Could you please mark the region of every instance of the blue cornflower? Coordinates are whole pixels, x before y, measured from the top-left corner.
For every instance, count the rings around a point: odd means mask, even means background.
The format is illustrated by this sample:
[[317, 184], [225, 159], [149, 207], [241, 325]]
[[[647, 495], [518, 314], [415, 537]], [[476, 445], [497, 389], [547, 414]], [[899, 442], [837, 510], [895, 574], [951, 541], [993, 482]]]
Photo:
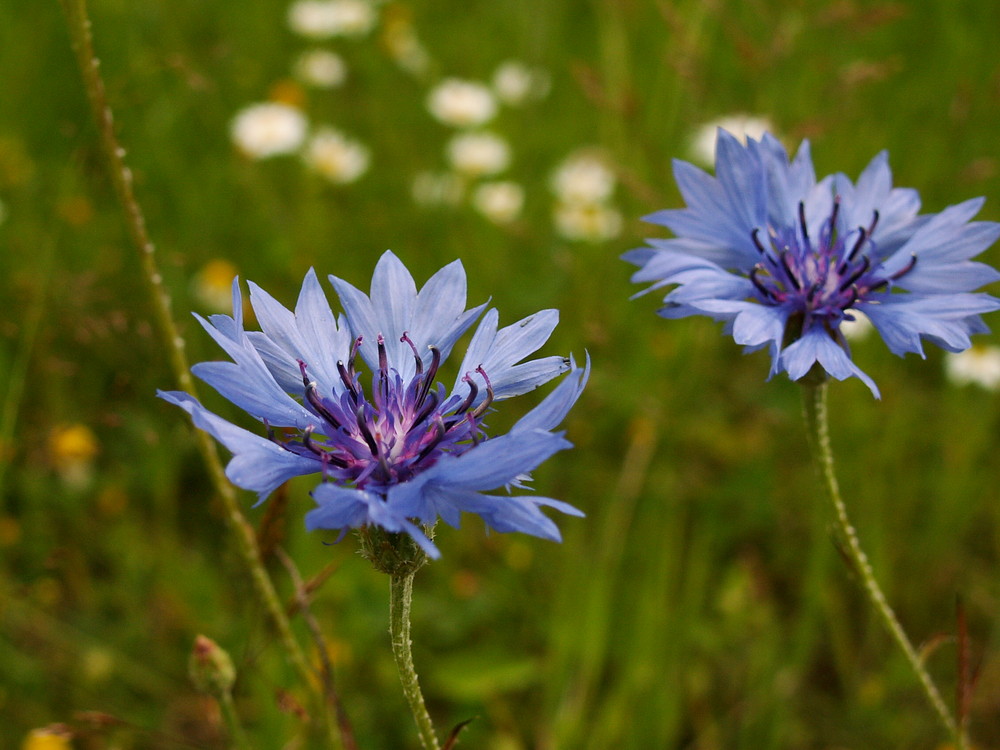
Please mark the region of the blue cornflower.
[[970, 348], [970, 334], [988, 331], [980, 315], [1000, 308], [1000, 299], [973, 290], [1000, 278], [994, 268], [971, 260], [1000, 236], [1000, 224], [970, 221], [984, 201], [971, 199], [932, 215], [917, 215], [921, 204], [916, 190], [892, 187], [887, 152], [876, 155], [854, 184], [843, 174], [830, 175], [817, 182], [806, 141], [791, 162], [783, 146], [771, 135], [744, 144], [722, 129], [718, 134], [715, 178], [686, 162], [674, 161], [674, 176], [688, 207], [656, 212], [645, 220], [668, 227], [677, 237], [649, 240], [650, 246], [632, 250], [622, 257], [641, 268], [631, 277], [635, 283], [653, 282], [648, 291], [671, 287], [658, 314], [669, 319], [701, 314], [725, 322], [725, 330], [749, 351], [769, 347], [772, 375], [782, 371], [797, 381], [817, 366], [838, 381], [856, 375], [878, 396], [874, 382], [854, 364], [840, 325], [860, 312], [868, 317], [894, 354], [923, 353], [921, 337], [953, 353]]
[[[440, 554], [418, 524], [431, 525], [439, 518], [457, 528], [462, 511], [480, 515], [489, 527], [501, 532], [518, 531], [559, 541], [558, 527], [539, 510], [544, 505], [572, 515], [583, 515], [571, 505], [547, 497], [485, 494], [502, 486], [523, 488], [533, 470], [552, 454], [572, 446], [556, 428], [576, 401], [588, 378], [589, 366], [578, 368], [572, 358], [552, 356], [521, 362], [546, 342], [559, 319], [557, 310], [545, 310], [504, 328], [498, 328], [498, 312], [483, 305], [466, 311], [466, 275], [459, 260], [440, 269], [418, 292], [409, 271], [395, 255], [386, 251], [375, 268], [370, 297], [340, 278], [330, 277], [345, 312], [335, 318], [313, 270], [308, 271], [293, 313], [251, 282], [250, 300], [262, 331], [244, 331], [239, 280], [233, 282], [233, 317], [218, 314], [198, 321], [234, 361], [199, 363], [191, 371], [229, 400], [265, 425], [267, 438], [226, 422], [185, 392], [159, 392], [160, 397], [185, 409], [198, 427], [207, 431], [234, 454], [225, 472], [233, 484], [258, 493], [261, 502], [282, 483], [294, 476], [319, 473], [322, 479], [311, 493], [318, 506], [306, 514], [306, 528], [342, 530], [370, 526], [408, 534], [433, 558]], [[488, 439], [484, 419], [496, 402], [527, 392], [569, 370], [565, 379], [506, 434]], [[436, 379], [457, 340], [482, 315], [450, 390]], [[370, 368], [370, 378], [361, 375], [361, 361]]]

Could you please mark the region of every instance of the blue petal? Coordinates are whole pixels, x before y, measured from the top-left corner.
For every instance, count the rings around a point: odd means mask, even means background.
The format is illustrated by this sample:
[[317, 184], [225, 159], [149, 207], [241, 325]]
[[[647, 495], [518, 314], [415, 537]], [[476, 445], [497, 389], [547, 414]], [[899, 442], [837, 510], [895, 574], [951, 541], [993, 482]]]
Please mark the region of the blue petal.
[[571, 356], [570, 371], [559, 385], [539, 404], [516, 423], [510, 432], [522, 430], [553, 430], [561, 423], [580, 396], [589, 378], [591, 364], [589, 352], [586, 357], [585, 367], [580, 370]]
[[428, 471], [431, 479], [451, 486], [476, 490], [491, 490], [514, 481], [517, 477], [532, 471], [548, 458], [557, 452], [570, 448], [572, 444], [559, 435], [540, 430], [520, 429], [514, 432], [485, 441], [463, 455], [447, 460], [442, 460]]
[[482, 319], [473, 337], [462, 363], [452, 393], [463, 393], [467, 391], [461, 379], [468, 373], [477, 378], [481, 387], [476, 403], [485, 399], [486, 391], [481, 376], [474, 372], [481, 365], [493, 387], [496, 399], [508, 398], [527, 391], [555, 377], [569, 367], [561, 357], [550, 357], [532, 361], [519, 369], [516, 364], [542, 346], [549, 338], [558, 321], [558, 310], [544, 310], [498, 331], [498, 312], [491, 308]]
[[561, 535], [556, 524], [539, 510], [539, 506], [549, 506], [574, 516], [583, 516], [581, 512], [572, 506], [548, 498], [524, 496], [505, 496], [485, 495], [473, 491], [459, 490], [449, 487], [435, 487], [433, 491], [436, 495], [436, 502], [441, 505], [449, 505], [464, 512], [473, 513], [480, 516], [489, 528], [502, 533], [519, 532], [555, 541], [561, 541]]
[[310, 377], [316, 380], [321, 393], [340, 392], [342, 387], [337, 367], [337, 362], [346, 359], [353, 343], [353, 338], [343, 316], [335, 318], [314, 270], [310, 268], [304, 279], [295, 310], [296, 325], [305, 347], [301, 357], [309, 366]]
[[363, 490], [344, 487], [324, 481], [313, 490], [312, 495], [319, 506], [306, 514], [305, 521], [307, 530], [325, 529], [342, 530], [373, 525], [392, 533], [404, 532], [410, 535], [429, 557], [437, 560], [441, 553], [419, 528], [405, 517], [398, 514], [389, 507], [381, 495]]
[[466, 312], [467, 287], [465, 270], [460, 261], [456, 260], [446, 266], [433, 275], [421, 289], [417, 297], [410, 333], [419, 353], [432, 344], [441, 351], [442, 359], [446, 359], [458, 338], [472, 325], [486, 307], [485, 303]]
[[259, 369], [227, 362], [202, 362], [191, 367], [191, 372], [219, 392], [225, 398], [257, 419], [268, 421], [272, 426], [279, 427], [293, 426], [302, 429], [315, 424], [318, 419], [282, 390], [261, 361]]
[[943, 293], [970, 291], [980, 286], [998, 280], [1000, 276], [992, 267], [968, 261], [983, 251], [1000, 236], [1000, 224], [989, 222], [977, 222], [967, 223], [983, 204], [981, 198], [953, 206], [930, 218], [910, 240], [885, 262], [881, 273], [890, 276], [906, 268], [916, 258], [915, 265], [895, 282], [897, 286], [914, 292]]
[[475, 492], [492, 490], [512, 483], [531, 471], [556, 452], [569, 448], [571, 444], [559, 435], [536, 429], [520, 429], [505, 435], [485, 441], [461, 456], [444, 456], [432, 467], [406, 482], [391, 487], [389, 491], [389, 503], [401, 516], [418, 518], [430, 524], [440, 515], [451, 525], [458, 525], [454, 509], [449, 511], [443, 490]]
[[380, 258], [373, 275], [370, 298], [345, 281], [335, 277], [329, 277], [340, 297], [353, 334], [365, 337], [360, 353], [371, 368], [378, 368], [377, 334], [383, 334], [389, 363], [406, 381], [416, 373], [415, 360], [410, 346], [399, 339], [405, 332], [417, 348], [418, 354], [423, 357], [431, 344], [440, 350], [444, 360], [460, 336], [475, 321], [485, 305], [465, 312], [466, 285], [464, 268], [457, 260], [437, 272], [418, 294], [412, 277], [402, 263], [390, 250]]
[[948, 351], [957, 352], [971, 347], [970, 334], [980, 332], [979, 323], [975, 316], [1000, 309], [1000, 300], [985, 294], [971, 294], [970, 293], [926, 296], [913, 294], [893, 294], [876, 304], [858, 304], [858, 309], [868, 316], [892, 352], [900, 356], [911, 351], [924, 357], [921, 338], [927, 338]]
[[848, 354], [820, 326], [807, 332], [799, 339], [784, 349], [781, 354], [781, 366], [792, 380], [797, 380], [806, 375], [814, 364], [818, 363], [828, 374], [838, 380], [843, 380], [851, 376], [857, 377], [868, 386], [876, 398], [880, 397], [879, 391], [872, 379], [855, 365]]
[[263, 502], [272, 491], [292, 477], [314, 473], [321, 469], [317, 460], [291, 453], [273, 442], [234, 425], [209, 411], [187, 393], [158, 391], [157, 395], [170, 403], [179, 406], [190, 414], [195, 425], [209, 433], [235, 455], [226, 468], [226, 475], [236, 486], [259, 493], [259, 502]]

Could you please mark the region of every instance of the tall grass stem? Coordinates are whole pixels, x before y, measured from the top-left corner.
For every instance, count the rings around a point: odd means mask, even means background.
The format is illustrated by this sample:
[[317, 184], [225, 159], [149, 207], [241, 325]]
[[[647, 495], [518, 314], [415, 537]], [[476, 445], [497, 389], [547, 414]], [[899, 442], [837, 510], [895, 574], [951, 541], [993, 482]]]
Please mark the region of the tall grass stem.
[[[61, 0], [78, 66], [80, 70], [108, 172], [124, 215], [131, 241], [139, 253], [147, 292], [157, 328], [167, 350], [172, 371], [181, 390], [196, 395], [196, 389], [190, 372], [183, 341], [173, 319], [170, 300], [156, 263], [155, 247], [148, 234], [144, 214], [134, 193], [132, 173], [124, 161], [125, 153], [115, 134], [113, 115], [108, 102], [98, 60], [94, 53], [90, 19], [85, 0]], [[300, 646], [293, 635], [289, 620], [279, 601], [272, 581], [261, 559], [254, 530], [240, 509], [235, 489], [227, 480], [214, 443], [206, 431], [194, 430], [199, 448], [214, 487], [224, 505], [226, 521], [236, 541], [240, 556], [253, 582], [255, 590], [277, 631], [286, 656], [307, 688], [313, 692], [318, 704], [323, 705], [322, 697]], [[329, 726], [331, 737], [336, 735]]]
[[902, 651], [919, 681], [931, 705], [949, 734], [955, 739], [957, 749], [965, 748], [964, 735], [943, 700], [940, 693], [886, 598], [876, 579], [868, 557], [861, 547], [856, 530], [850, 522], [837, 480], [829, 434], [827, 399], [827, 386], [826, 382], [816, 385], [803, 385], [804, 413], [812, 449], [828, 497], [833, 507], [837, 527], [845, 545], [844, 550], [861, 579], [866, 595], [885, 626]]
[[440, 746], [420, 688], [412, 657], [410, 633], [410, 619], [414, 571], [398, 574], [390, 574], [390, 633], [392, 650], [402, 685], [403, 691], [417, 727], [421, 745], [426, 750], [439, 750]]

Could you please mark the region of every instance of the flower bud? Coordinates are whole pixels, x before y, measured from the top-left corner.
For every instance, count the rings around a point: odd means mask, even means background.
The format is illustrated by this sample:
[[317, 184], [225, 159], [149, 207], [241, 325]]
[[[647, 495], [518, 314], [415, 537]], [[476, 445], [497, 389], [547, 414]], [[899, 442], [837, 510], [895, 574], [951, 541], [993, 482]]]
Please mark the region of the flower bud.
[[229, 693], [235, 681], [235, 669], [230, 656], [211, 639], [203, 635], [197, 635], [189, 662], [189, 674], [197, 690], [216, 696]]

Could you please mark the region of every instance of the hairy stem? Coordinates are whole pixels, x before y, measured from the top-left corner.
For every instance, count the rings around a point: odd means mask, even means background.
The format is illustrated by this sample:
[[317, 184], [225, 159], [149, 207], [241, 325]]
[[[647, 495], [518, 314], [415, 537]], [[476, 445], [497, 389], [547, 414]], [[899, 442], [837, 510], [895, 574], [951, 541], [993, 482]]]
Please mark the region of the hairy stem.
[[422, 747], [426, 750], [439, 750], [440, 746], [430, 717], [427, 711], [413, 663], [410, 636], [410, 616], [412, 597], [412, 587], [414, 572], [390, 575], [390, 626], [391, 646], [405, 696], [416, 724]]
[[957, 747], [965, 747], [965, 739], [936, 686], [886, 598], [874, 575], [871, 565], [861, 546], [856, 532], [848, 517], [835, 472], [834, 461], [830, 441], [826, 398], [827, 384], [803, 385], [804, 410], [811, 446], [828, 497], [833, 506], [837, 527], [845, 545], [844, 549], [861, 580], [867, 597], [892, 637], [901, 649], [920, 683], [928, 700], [948, 733], [955, 738]]
[[[78, 66], [80, 70], [108, 172], [124, 215], [130, 238], [140, 257], [146, 289], [159, 334], [168, 352], [171, 369], [181, 390], [197, 395], [182, 340], [173, 318], [170, 301], [156, 263], [154, 246], [148, 234], [143, 212], [134, 194], [132, 174], [124, 160], [125, 152], [115, 135], [113, 118], [93, 46], [90, 21], [85, 0], [61, 0]], [[277, 630], [287, 657], [306, 686], [315, 693], [317, 687], [300, 646], [293, 635], [289, 621], [279, 601], [271, 578], [261, 560], [254, 531], [239, 507], [236, 491], [226, 478], [214, 443], [206, 432], [195, 430], [200, 452], [214, 487], [224, 506], [226, 521], [235, 539], [243, 563], [251, 577], [257, 594]]]

